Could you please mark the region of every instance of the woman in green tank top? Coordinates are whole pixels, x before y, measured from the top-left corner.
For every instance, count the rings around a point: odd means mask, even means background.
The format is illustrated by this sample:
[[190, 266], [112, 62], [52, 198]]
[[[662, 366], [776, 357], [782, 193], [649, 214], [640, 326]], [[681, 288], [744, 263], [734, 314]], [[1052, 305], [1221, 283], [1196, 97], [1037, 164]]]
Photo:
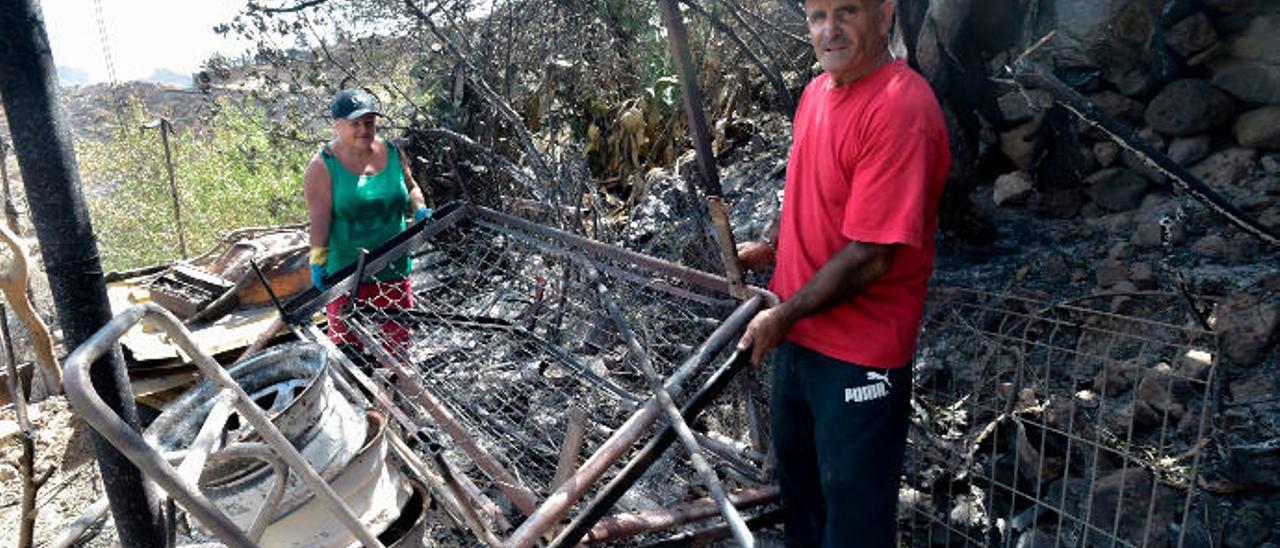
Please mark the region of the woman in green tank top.
[[[334, 97], [330, 107], [335, 138], [312, 157], [304, 174], [304, 194], [309, 213], [312, 281], [318, 289], [326, 289], [325, 278], [356, 261], [360, 248], [373, 249], [405, 230], [410, 214], [415, 222], [424, 220], [430, 213], [401, 153], [393, 145], [377, 137], [377, 111], [373, 96], [361, 90], [343, 90]], [[357, 302], [379, 308], [412, 308], [412, 292], [408, 276], [412, 267], [407, 253], [373, 275], [373, 281], [362, 284], [357, 291]], [[337, 343], [359, 344], [338, 315], [348, 297], [342, 296], [328, 304], [329, 336]], [[381, 326], [388, 340], [403, 344], [408, 342], [409, 331], [397, 323], [388, 321]]]

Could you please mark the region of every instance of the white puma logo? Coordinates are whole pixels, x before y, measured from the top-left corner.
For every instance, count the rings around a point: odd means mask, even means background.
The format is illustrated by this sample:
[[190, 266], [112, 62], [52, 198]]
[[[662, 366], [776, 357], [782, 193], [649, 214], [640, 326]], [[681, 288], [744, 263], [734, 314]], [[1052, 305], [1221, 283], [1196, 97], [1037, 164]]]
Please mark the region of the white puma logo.
[[888, 396], [892, 385], [887, 373], [882, 373], [867, 371], [867, 380], [875, 383], [864, 386], [845, 388], [845, 403], [852, 401], [860, 403]]

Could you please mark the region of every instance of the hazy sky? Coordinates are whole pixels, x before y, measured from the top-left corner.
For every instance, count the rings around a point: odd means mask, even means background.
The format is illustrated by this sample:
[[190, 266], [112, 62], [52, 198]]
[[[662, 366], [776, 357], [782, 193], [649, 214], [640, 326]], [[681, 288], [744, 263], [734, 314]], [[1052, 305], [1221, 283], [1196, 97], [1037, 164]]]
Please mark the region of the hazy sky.
[[[187, 74], [195, 71], [204, 59], [216, 52], [233, 54], [244, 48], [214, 33], [213, 25], [230, 21], [245, 4], [245, 0], [99, 0], [106, 25], [108, 43], [118, 79], [122, 81], [145, 78], [161, 68]], [[54, 64], [86, 71], [91, 82], [107, 81], [108, 73], [93, 0], [41, 0], [42, 9], [53, 50]]]

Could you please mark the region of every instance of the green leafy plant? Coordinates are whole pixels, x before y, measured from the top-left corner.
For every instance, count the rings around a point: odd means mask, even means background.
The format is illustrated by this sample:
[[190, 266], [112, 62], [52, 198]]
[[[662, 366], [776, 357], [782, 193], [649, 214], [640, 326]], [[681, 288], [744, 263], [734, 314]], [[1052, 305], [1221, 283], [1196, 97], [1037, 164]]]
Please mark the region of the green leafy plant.
[[[188, 253], [195, 255], [208, 249], [225, 234], [239, 227], [287, 224], [306, 221], [305, 207], [301, 196], [301, 173], [316, 146], [291, 138], [271, 122], [263, 109], [219, 99], [212, 104], [212, 115], [196, 129], [180, 127], [169, 136]], [[157, 130], [141, 130], [142, 124], [156, 117], [136, 100], [122, 108], [120, 130], [110, 139], [78, 142], [82, 180], [105, 269], [118, 270], [172, 261], [181, 258], [161, 136]]]

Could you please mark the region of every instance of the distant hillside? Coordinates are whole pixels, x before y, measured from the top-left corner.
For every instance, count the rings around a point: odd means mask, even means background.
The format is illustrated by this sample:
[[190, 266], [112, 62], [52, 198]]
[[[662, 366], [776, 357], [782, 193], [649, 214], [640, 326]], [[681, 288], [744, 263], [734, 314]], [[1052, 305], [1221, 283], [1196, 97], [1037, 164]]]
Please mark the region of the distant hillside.
[[172, 85], [187, 88], [191, 87], [192, 81], [191, 73], [182, 73], [165, 68], [161, 68], [153, 72], [145, 81], [158, 84]]

